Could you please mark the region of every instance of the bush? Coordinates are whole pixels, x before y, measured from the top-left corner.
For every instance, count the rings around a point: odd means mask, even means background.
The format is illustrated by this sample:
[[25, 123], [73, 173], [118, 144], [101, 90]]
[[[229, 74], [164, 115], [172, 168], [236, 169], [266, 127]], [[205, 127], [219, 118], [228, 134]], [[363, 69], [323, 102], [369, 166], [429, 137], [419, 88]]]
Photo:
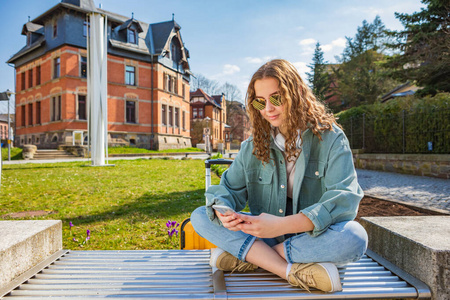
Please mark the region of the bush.
[[[213, 165], [215, 164], [211, 165], [211, 170], [219, 177], [221, 177], [224, 172], [228, 169], [228, 166], [226, 165]], [[217, 154], [211, 157], [211, 159], [218, 159], [223, 158], [222, 154], [220, 153]]]

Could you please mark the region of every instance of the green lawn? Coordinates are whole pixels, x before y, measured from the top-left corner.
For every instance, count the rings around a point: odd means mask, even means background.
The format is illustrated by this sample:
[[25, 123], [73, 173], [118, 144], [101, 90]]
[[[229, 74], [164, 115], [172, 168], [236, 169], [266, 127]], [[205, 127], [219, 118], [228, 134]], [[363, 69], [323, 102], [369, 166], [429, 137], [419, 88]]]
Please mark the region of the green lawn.
[[[53, 213], [45, 216], [22, 218], [23, 219], [54, 219], [63, 221], [63, 247], [69, 249], [128, 249], [174, 249], [179, 247], [179, 238], [175, 237], [169, 238], [165, 224], [169, 220], [181, 223], [197, 207], [204, 204], [204, 162], [200, 160], [177, 160], [144, 159], [140, 160], [124, 160], [114, 161], [115, 167], [90, 167], [84, 162], [45, 164], [31, 164], [3, 165], [2, 184], [0, 194], [0, 220], [12, 220], [11, 213], [44, 210]], [[91, 232], [91, 239], [83, 245], [88, 228]], [[213, 175], [213, 184], [218, 184], [219, 178]], [[70, 229], [69, 222], [75, 225]], [[78, 242], [72, 240], [76, 238]]]
[[[11, 160], [21, 160], [22, 158], [22, 149], [17, 147], [12, 147], [11, 150]], [[7, 159], [8, 161], [8, 148], [6, 147], [2, 147], [1, 150], [2, 160], [6, 161]]]
[[170, 153], [191, 152], [204, 152], [203, 150], [196, 148], [192, 147], [188, 148], [179, 149], [155, 150], [150, 150], [142, 148], [131, 147], [127, 146], [122, 146], [118, 147], [108, 147], [108, 154], [119, 154], [140, 153]]

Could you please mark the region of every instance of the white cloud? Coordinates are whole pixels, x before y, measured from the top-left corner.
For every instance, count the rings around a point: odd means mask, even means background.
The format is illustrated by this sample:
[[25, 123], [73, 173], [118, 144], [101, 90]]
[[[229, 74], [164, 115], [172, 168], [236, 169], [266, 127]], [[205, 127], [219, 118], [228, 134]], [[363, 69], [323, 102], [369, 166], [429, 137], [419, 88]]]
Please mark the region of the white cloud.
[[332, 45], [338, 47], [343, 47], [341, 48], [345, 47], [346, 43], [346, 39], [344, 38], [339, 38], [337, 39], [332, 41]]
[[225, 64], [223, 70], [223, 74], [227, 75], [231, 75], [240, 71], [240, 68], [238, 66], [229, 64]]
[[317, 42], [315, 39], [310, 38], [308, 39], [304, 39], [299, 42], [299, 45], [304, 46], [305, 46], [309, 45], [314, 44]]
[[261, 58], [253, 57], [246, 57], [245, 59], [248, 63], [255, 64], [262, 64], [263, 60]]
[[306, 72], [308, 72], [310, 71], [307, 65], [307, 63], [303, 62], [293, 62], [292, 64], [294, 65], [299, 73], [303, 80], [306, 80]]
[[256, 57], [246, 57], [245, 59], [248, 63], [261, 65], [277, 57], [274, 56], [266, 56], [262, 58]]
[[331, 43], [323, 45], [321, 45], [321, 48], [324, 53], [331, 52], [332, 50], [336, 50], [336, 48], [344, 48], [346, 44], [346, 39], [344, 38], [340, 38], [333, 40]]

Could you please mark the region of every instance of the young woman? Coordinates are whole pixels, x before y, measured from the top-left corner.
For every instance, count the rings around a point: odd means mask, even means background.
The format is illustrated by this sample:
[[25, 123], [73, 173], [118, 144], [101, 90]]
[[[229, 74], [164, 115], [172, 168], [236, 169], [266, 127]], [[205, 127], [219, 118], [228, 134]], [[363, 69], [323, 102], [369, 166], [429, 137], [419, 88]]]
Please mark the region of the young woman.
[[[303, 81], [293, 65], [283, 59], [271, 60], [259, 68], [252, 78], [247, 91], [247, 108], [252, 125], [252, 137], [242, 143], [241, 149], [231, 166], [222, 176], [220, 185], [211, 186], [206, 192], [207, 204], [192, 213], [191, 220], [196, 232], [219, 247], [212, 251], [210, 265], [225, 271], [247, 271], [261, 267], [285, 279], [292, 285], [306, 289], [313, 288], [328, 292], [341, 291], [341, 285], [337, 266], [360, 260], [367, 247], [367, 235], [363, 227], [354, 221], [363, 192], [358, 184], [348, 140], [332, 114], [327, 112], [323, 104], [318, 101]], [[237, 211], [223, 214], [213, 209], [213, 205], [227, 206]], [[247, 203], [252, 214], [236, 213], [245, 208]]]

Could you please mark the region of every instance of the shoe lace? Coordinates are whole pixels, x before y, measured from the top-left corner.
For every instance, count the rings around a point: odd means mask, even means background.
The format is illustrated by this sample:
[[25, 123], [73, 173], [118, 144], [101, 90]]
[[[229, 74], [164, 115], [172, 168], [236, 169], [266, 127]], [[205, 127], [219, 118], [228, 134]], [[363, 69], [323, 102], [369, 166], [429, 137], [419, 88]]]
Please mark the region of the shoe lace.
[[257, 268], [256, 266], [252, 264], [247, 262], [239, 261], [239, 262], [234, 269], [230, 272], [232, 273], [236, 271], [239, 272], [245, 272], [255, 270]]
[[[304, 270], [304, 269], [309, 267], [315, 263], [309, 263], [307, 264], [300, 265], [298, 269], [296, 269], [293, 273], [294, 281], [295, 281], [293, 285], [296, 285], [310, 292], [309, 286], [310, 287], [315, 287], [316, 285], [311, 269], [309, 270]], [[291, 285], [292, 283], [289, 279], [290, 276], [288, 276], [288, 281]]]

